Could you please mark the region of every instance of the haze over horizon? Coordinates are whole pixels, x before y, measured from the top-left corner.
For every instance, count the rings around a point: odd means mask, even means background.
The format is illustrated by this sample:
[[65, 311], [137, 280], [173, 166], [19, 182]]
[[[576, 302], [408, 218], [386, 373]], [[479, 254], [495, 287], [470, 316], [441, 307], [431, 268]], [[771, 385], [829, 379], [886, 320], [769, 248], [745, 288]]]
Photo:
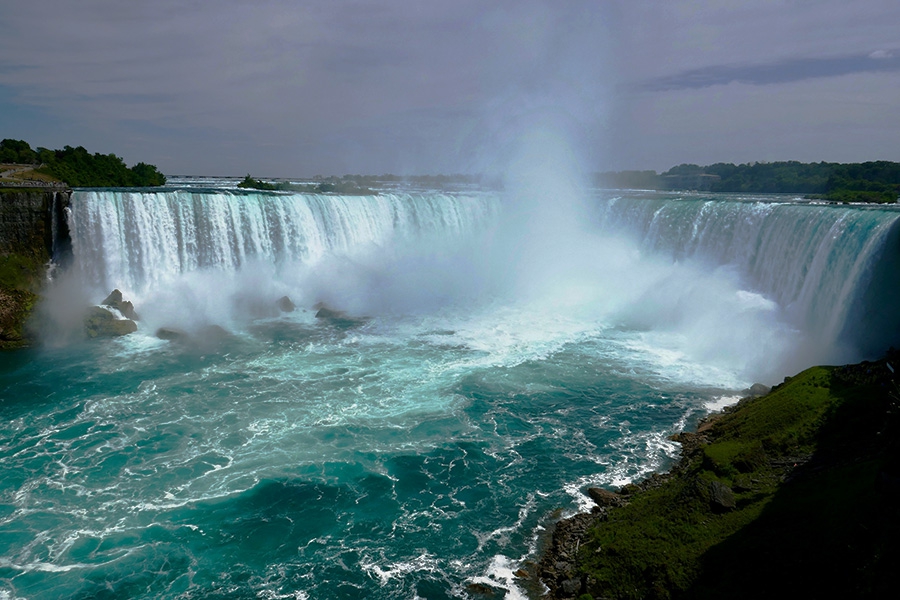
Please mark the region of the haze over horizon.
[[281, 177], [359, 173], [425, 174], [487, 171], [511, 153], [511, 143], [536, 125], [549, 126], [566, 137], [585, 168], [592, 170], [667, 169], [676, 164], [789, 160], [851, 162], [900, 159], [900, 33], [900, 4], [890, 0], [861, 2], [780, 0], [765, 3], [576, 1], [564, 3], [504, 0], [486, 5], [470, 0], [438, 4], [395, 1], [311, 2], [302, 5], [282, 0], [185, 4], [166, 0], [150, 4], [35, 0], [6, 8], [0, 27], [0, 136], [51, 148], [74, 145], [156, 165], [167, 174]]

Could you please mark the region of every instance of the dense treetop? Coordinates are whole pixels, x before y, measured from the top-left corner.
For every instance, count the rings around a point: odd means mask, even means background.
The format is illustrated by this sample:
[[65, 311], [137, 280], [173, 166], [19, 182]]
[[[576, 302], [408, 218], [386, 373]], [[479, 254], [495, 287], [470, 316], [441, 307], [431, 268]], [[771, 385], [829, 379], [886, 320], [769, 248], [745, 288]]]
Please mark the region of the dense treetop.
[[28, 143], [20, 140], [4, 139], [0, 143], [0, 163], [27, 164], [36, 164], [39, 162], [35, 151], [31, 149]]
[[62, 150], [51, 150], [44, 148], [31, 149], [29, 144], [20, 140], [5, 139], [0, 142], [0, 163], [11, 163], [41, 165], [36, 170], [61, 180], [74, 187], [136, 187], [165, 185], [167, 179], [155, 166], [140, 162], [130, 168], [126, 166], [123, 159], [113, 154], [103, 155], [99, 153], [90, 154], [84, 147], [65, 146]]

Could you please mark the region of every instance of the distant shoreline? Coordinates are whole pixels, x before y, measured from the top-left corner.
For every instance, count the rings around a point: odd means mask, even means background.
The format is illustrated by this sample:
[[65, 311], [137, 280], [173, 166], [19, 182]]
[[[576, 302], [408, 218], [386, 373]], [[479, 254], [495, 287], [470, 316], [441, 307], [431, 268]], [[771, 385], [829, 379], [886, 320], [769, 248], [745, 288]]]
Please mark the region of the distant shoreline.
[[663, 191], [684, 191], [691, 190], [730, 193], [752, 193], [763, 194], [788, 193], [837, 202], [896, 203], [900, 194], [900, 162], [876, 161], [861, 163], [802, 163], [795, 161], [778, 162], [760, 162], [743, 164], [719, 163], [703, 166], [683, 163], [660, 174], [653, 170], [603, 172], [594, 174], [594, 184], [619, 188], [640, 189]]

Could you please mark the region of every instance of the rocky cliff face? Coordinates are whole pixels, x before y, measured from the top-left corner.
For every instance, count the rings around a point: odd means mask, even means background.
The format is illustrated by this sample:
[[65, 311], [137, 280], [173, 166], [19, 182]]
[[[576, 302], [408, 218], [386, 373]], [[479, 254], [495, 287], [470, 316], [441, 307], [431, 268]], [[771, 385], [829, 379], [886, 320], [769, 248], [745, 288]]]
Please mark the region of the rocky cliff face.
[[65, 216], [65, 210], [70, 200], [70, 192], [50, 189], [31, 189], [0, 189], [0, 348], [16, 347], [27, 343], [25, 323], [30, 316], [46, 278], [46, 271], [51, 260], [65, 261], [70, 249], [69, 233]]

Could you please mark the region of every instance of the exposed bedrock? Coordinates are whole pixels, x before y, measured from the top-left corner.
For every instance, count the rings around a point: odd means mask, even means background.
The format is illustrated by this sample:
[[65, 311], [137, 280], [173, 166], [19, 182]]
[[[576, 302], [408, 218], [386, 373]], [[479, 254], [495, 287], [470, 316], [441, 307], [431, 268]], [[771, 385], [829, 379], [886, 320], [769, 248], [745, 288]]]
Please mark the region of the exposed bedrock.
[[25, 325], [32, 315], [39, 296], [47, 280], [48, 270], [52, 263], [67, 263], [71, 254], [71, 244], [64, 212], [70, 201], [70, 192], [45, 189], [0, 189], [0, 348], [12, 348], [26, 345], [30, 340], [30, 330]]
[[296, 309], [296, 307], [292, 300], [287, 296], [283, 296], [277, 301], [277, 305], [280, 311], [285, 313], [294, 312]]
[[120, 290], [116, 289], [102, 301], [100, 305], [89, 308], [84, 319], [85, 334], [90, 338], [123, 336], [136, 331], [137, 327], [136, 321], [138, 318], [134, 310], [133, 304], [129, 301], [124, 300]]
[[132, 302], [124, 300], [121, 290], [115, 289], [101, 303], [101, 305], [110, 307], [115, 309], [121, 313], [124, 318], [136, 321], [139, 319], [134, 309]]
[[89, 309], [84, 321], [86, 335], [90, 338], [107, 337], [113, 337], [125, 335], [132, 333], [137, 330], [137, 326], [134, 320], [119, 318], [105, 306], [94, 306]]
[[157, 338], [168, 341], [186, 351], [201, 354], [218, 351], [228, 340], [233, 339], [233, 335], [221, 326], [214, 324], [209, 324], [192, 331], [188, 331], [174, 327], [162, 327], [156, 330], [155, 334]]

